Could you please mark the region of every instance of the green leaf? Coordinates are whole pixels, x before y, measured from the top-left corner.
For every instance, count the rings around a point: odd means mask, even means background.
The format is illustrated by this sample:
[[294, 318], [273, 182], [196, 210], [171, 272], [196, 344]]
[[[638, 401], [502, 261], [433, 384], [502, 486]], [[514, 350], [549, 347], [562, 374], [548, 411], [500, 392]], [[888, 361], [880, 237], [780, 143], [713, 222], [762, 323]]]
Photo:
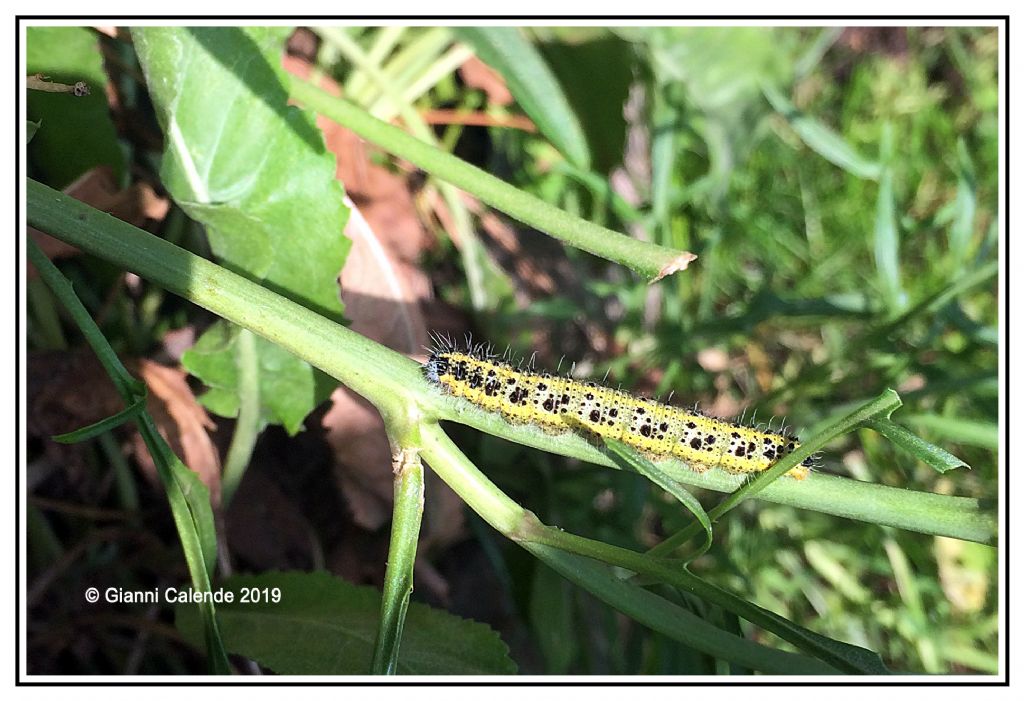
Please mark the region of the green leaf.
[[[235, 602], [218, 604], [218, 616], [227, 650], [252, 659], [280, 674], [368, 674], [381, 605], [381, 594], [371, 587], [357, 586], [323, 572], [276, 572], [258, 575], [235, 576], [224, 582], [223, 589], [235, 593]], [[490, 627], [414, 602], [409, 607], [398, 664], [399, 674], [514, 674], [517, 665], [508, 657], [508, 648]], [[194, 606], [178, 605], [175, 625], [192, 645], [201, 644], [201, 630]], [[280, 602], [239, 603], [242, 589], [273, 592], [276, 587], [280, 592]]]
[[[281, 424], [293, 436], [301, 429], [303, 420], [310, 411], [328, 398], [336, 384], [334, 380], [277, 345], [258, 336], [254, 338], [259, 365], [258, 369], [260, 410], [262, 423]], [[236, 348], [240, 331], [239, 327], [222, 321], [211, 326], [182, 358], [183, 366], [206, 384], [210, 389], [200, 397], [200, 402], [217, 415], [233, 418], [237, 416], [239, 407], [239, 370], [236, 360]]]
[[915, 456], [941, 473], [960, 467], [969, 467], [966, 463], [941, 448], [925, 441], [901, 426], [883, 418], [866, 421], [866, 425], [884, 436], [897, 446]]
[[519, 28], [505, 26], [453, 28], [457, 36], [471, 45], [482, 60], [502, 75], [517, 103], [534, 122], [539, 130], [567, 159], [580, 168], [590, 169], [590, 155], [585, 137], [579, 121], [557, 80], [538, 51], [522, 34]]
[[335, 178], [335, 159], [327, 150], [312, 115], [289, 105], [279, 65], [283, 36], [278, 28], [152, 28], [134, 29], [133, 37], [168, 144], [160, 173], [171, 194], [190, 216], [207, 226], [212, 250], [227, 266], [327, 316], [340, 320], [341, 309], [336, 282], [350, 244], [341, 234], [348, 214], [340, 185]]
[[121, 411], [111, 416], [105, 418], [88, 426], [69, 432], [53, 436], [53, 440], [60, 443], [71, 444], [85, 441], [111, 430], [135, 417], [146, 408], [146, 396], [144, 392], [136, 401]]
[[31, 143], [34, 136], [41, 126], [42, 122], [38, 121], [27, 120], [26, 125], [26, 143]]
[[626, 468], [632, 468], [671, 494], [691, 512], [697, 520], [705, 533], [705, 543], [689, 560], [697, 557], [709, 549], [712, 543], [712, 530], [711, 521], [699, 501], [678, 482], [674, 480], [659, 469], [651, 462], [636, 452], [633, 448], [618, 440], [603, 438], [603, 442], [607, 445], [616, 461]]
[[977, 206], [976, 181], [973, 164], [963, 139], [959, 139], [957, 144], [958, 164], [958, 177], [957, 194], [954, 206], [955, 216], [949, 232], [949, 245], [951, 258], [959, 274], [959, 269], [966, 263], [974, 230], [974, 223]]
[[523, 546], [564, 577], [587, 590], [600, 599], [644, 625], [697, 651], [771, 674], [834, 674], [838, 669], [812, 658], [772, 648], [745, 638], [740, 633], [724, 631], [692, 612], [644, 588], [626, 582], [612, 574], [612, 569], [593, 559], [574, 555], [551, 547], [524, 541]]
[[888, 675], [892, 673], [885, 666], [878, 654], [868, 649], [833, 639], [817, 633], [698, 578], [684, 570], [684, 576], [696, 585], [690, 591], [778, 635], [804, 652], [808, 653], [846, 673], [859, 674]]
[[764, 94], [775, 110], [783, 116], [801, 139], [808, 147], [833, 164], [858, 177], [873, 180], [878, 180], [882, 173], [882, 164], [866, 158], [855, 150], [843, 137], [817, 120], [800, 112], [774, 87], [767, 85], [763, 87]]
[[[160, 175], [174, 198], [191, 217], [205, 225], [213, 253], [228, 267], [334, 320], [341, 320], [341, 305], [336, 281], [351, 243], [341, 234], [348, 214], [335, 173], [335, 160], [325, 147], [312, 115], [288, 104], [279, 64], [285, 32], [281, 28], [153, 27], [133, 30], [135, 44], [167, 142]], [[304, 417], [330, 393], [324, 378], [308, 364], [262, 340], [258, 344], [266, 420], [296, 433]], [[231, 416], [237, 412], [236, 379], [230, 334], [221, 328], [205, 347], [205, 355], [218, 345], [225, 356], [185, 365], [214, 388], [204, 400], [215, 413]]]
[[125, 156], [119, 144], [107, 103], [105, 87], [107, 83], [96, 32], [83, 27], [28, 27], [26, 37], [26, 66], [28, 75], [42, 74], [54, 83], [73, 84], [82, 80], [90, 87], [90, 94], [79, 97], [66, 93], [29, 90], [27, 97], [27, 119], [37, 122], [45, 121], [48, 128], [35, 134], [28, 151], [30, 161], [40, 177], [57, 189], [62, 189], [91, 168], [102, 165], [112, 167], [116, 181], [123, 179], [125, 168]]
[[167, 461], [174, 479], [186, 503], [198, 537], [198, 542], [208, 577], [212, 579], [217, 559], [217, 542], [216, 529], [209, 491], [195, 472], [190, 469], [167, 448]]
[[[217, 559], [217, 544], [216, 527], [209, 491], [195, 472], [188, 468], [172, 450], [160, 434], [148, 413], [143, 412], [140, 417], [139, 426], [140, 432], [156, 464], [167, 493], [174, 517], [178, 527], [186, 557], [190, 562], [201, 561], [205, 569], [205, 580], [203, 590], [209, 590], [209, 581], [213, 576]], [[185, 535], [186, 528], [192, 530]], [[195, 541], [191, 540], [194, 533]]]
[[[892, 167], [885, 165], [880, 176], [878, 197], [876, 206], [874, 230], [874, 256], [879, 283], [887, 305], [891, 312], [901, 311], [906, 305], [906, 294], [902, 288], [900, 269], [900, 237], [896, 217]], [[886, 123], [883, 133], [883, 152], [890, 152], [892, 148], [892, 126]]]

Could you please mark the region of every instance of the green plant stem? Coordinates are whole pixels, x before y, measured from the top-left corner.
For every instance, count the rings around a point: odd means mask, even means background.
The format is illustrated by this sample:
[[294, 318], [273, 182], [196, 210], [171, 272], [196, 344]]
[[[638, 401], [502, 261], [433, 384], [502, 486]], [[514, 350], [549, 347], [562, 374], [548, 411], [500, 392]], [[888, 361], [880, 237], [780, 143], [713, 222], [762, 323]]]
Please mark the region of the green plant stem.
[[[756, 495], [805, 459], [818, 451], [834, 438], [849, 432], [878, 418], [886, 418], [902, 404], [896, 391], [886, 390], [878, 398], [861, 406], [814, 435], [811, 439], [802, 443], [799, 449], [774, 465], [769, 470], [732, 492], [710, 511], [708, 516], [712, 524], [743, 501]], [[708, 527], [698, 522], [689, 525], [648, 551], [649, 555], [666, 555]]]
[[[30, 179], [28, 183], [28, 219], [33, 226], [130, 271], [262, 336], [327, 372], [375, 405], [389, 425], [407, 425], [432, 418], [456, 421], [522, 444], [606, 466], [617, 467], [608, 456], [580, 436], [570, 433], [551, 436], [531, 426], [511, 426], [499, 417], [442, 395], [422, 377], [420, 366], [406, 358], [210, 262]], [[768, 501], [904, 529], [991, 544], [996, 541], [994, 509], [977, 499], [911, 491], [814, 473], [805, 480], [778, 479], [756, 495]], [[716, 470], [697, 473], [678, 461], [667, 461], [658, 467], [677, 482], [730, 493], [742, 485], [743, 477]]]
[[[143, 410], [136, 419], [140, 432], [157, 468], [158, 475], [165, 489], [195, 590], [207, 594], [211, 592], [210, 576], [213, 557], [206, 557], [199, 533], [196, 517], [186, 495], [190, 485], [183, 485], [175, 475], [170, 462], [178, 460], [162, 438], [149, 414]], [[80, 329], [114, 383], [123, 401], [129, 405], [135, 404], [146, 392], [145, 385], [131, 376], [118, 358], [98, 327], [74, 292], [71, 284], [42, 252], [32, 239], [28, 239], [28, 255], [43, 280], [65, 307]], [[230, 674], [231, 670], [220, 634], [212, 601], [204, 600], [198, 604], [204, 623], [206, 646], [211, 672], [215, 674]], [[209, 496], [204, 489], [199, 498], [205, 498], [208, 508]]]
[[[841, 671], [854, 672], [864, 671], [845, 656], [827, 648], [822, 642], [828, 640], [807, 631], [776, 615], [730, 594], [691, 574], [677, 562], [647, 555], [572, 534], [544, 524], [531, 512], [524, 509], [502, 493], [480, 472], [435, 424], [421, 428], [423, 456], [438, 475], [483, 518], [500, 532], [543, 559], [551, 556], [545, 546], [627, 569], [650, 577], [685, 590], [753, 622], [793, 644], [820, 657], [828, 664]], [[569, 567], [569, 562], [555, 558], [551, 564], [561, 571]], [[835, 643], [838, 648], [861, 649]], [[579, 579], [579, 583], [586, 587], [585, 580]], [[704, 649], [703, 645], [697, 644], [696, 649]]]
[[296, 78], [289, 78], [288, 88], [290, 96], [303, 103], [309, 108], [345, 126], [369, 141], [465, 191], [518, 220], [563, 241], [567, 244], [628, 267], [652, 282], [674, 271], [673, 266], [690, 261], [688, 254], [638, 240], [573, 216], [451, 155], [437, 149], [396, 127], [376, 119], [360, 108], [344, 99], [331, 96], [306, 82]]
[[[806, 480], [778, 479], [757, 492], [757, 498], [798, 508], [934, 535], [940, 535], [994, 545], [996, 541], [995, 505], [979, 499], [919, 492], [813, 472]], [[614, 460], [581, 436], [569, 433], [552, 436], [530, 426], [510, 426], [499, 416], [465, 407], [465, 403], [443, 398], [437, 417], [471, 426], [487, 433], [543, 450], [618, 469]], [[659, 462], [659, 468], [677, 482], [731, 494], [744, 485], [745, 477], [715, 470], [698, 473], [679, 461]], [[811, 435], [806, 444], [813, 445]]]
[[249, 464], [261, 430], [260, 377], [259, 361], [254, 333], [243, 327], [239, 332], [235, 347], [235, 363], [238, 370], [239, 408], [232, 438], [225, 460], [222, 476], [221, 500], [225, 509], [229, 506]]
[[415, 402], [410, 407], [410, 389], [422, 385], [422, 376], [416, 364], [360, 335], [211, 262], [34, 181], [29, 180], [30, 217], [36, 225], [52, 232], [60, 232], [61, 239], [79, 241], [85, 251], [101, 257], [205, 308], [227, 320], [249, 329], [334, 376], [355, 392], [373, 401], [385, 417], [391, 414], [403, 415], [418, 408]]
[[387, 566], [382, 599], [381, 621], [375, 645], [372, 663], [372, 674], [397, 674], [400, 642], [413, 585], [414, 566], [424, 503], [424, 479], [422, 463], [415, 448], [400, 451], [395, 465], [394, 507]]

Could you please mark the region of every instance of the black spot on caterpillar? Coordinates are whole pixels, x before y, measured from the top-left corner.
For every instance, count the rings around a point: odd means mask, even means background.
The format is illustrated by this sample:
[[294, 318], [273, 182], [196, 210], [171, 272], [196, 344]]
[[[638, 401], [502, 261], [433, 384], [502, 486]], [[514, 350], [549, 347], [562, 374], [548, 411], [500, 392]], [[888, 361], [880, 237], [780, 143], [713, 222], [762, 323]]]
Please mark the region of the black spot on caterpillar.
[[[677, 458], [698, 472], [717, 467], [735, 473], [763, 472], [800, 445], [796, 436], [706, 416], [698, 412], [672, 406], [590, 382], [517, 368], [496, 358], [482, 344], [461, 349], [440, 338], [424, 366], [425, 377], [448, 394], [463, 398], [485, 411], [499, 413], [510, 424], [531, 424], [551, 432], [569, 432], [577, 424], [597, 436], [619, 440], [653, 459]], [[808, 475], [812, 457], [787, 472], [792, 478], [803, 479]], [[564, 415], [573, 417], [571, 423]]]

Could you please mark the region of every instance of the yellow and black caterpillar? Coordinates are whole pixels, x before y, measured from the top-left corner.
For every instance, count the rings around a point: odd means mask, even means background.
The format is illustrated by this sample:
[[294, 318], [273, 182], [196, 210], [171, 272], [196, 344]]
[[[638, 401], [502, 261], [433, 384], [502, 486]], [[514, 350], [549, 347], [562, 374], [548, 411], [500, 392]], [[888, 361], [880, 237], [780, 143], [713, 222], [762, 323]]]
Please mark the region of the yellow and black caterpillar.
[[[550, 432], [566, 432], [579, 425], [598, 436], [619, 440], [655, 460], [675, 457], [697, 471], [718, 468], [735, 473], [762, 472], [799, 446], [798, 438], [783, 432], [745, 426], [593, 383], [550, 374], [522, 370], [499, 360], [480, 345], [461, 350], [443, 340], [432, 350], [424, 369], [426, 377], [449, 394], [463, 398], [485, 411], [498, 412], [511, 424], [532, 424]], [[809, 458], [786, 473], [792, 478], [805, 479], [813, 460]]]

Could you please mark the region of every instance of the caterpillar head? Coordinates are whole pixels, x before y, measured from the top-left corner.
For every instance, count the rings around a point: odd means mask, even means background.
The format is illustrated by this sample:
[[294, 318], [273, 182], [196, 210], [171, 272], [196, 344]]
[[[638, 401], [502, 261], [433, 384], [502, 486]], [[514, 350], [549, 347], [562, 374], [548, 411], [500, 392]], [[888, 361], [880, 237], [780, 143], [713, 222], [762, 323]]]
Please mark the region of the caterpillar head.
[[430, 356], [427, 362], [424, 366], [424, 373], [427, 379], [434, 383], [440, 383], [440, 378], [449, 373], [449, 360], [445, 355], [439, 354], [435, 354]]

